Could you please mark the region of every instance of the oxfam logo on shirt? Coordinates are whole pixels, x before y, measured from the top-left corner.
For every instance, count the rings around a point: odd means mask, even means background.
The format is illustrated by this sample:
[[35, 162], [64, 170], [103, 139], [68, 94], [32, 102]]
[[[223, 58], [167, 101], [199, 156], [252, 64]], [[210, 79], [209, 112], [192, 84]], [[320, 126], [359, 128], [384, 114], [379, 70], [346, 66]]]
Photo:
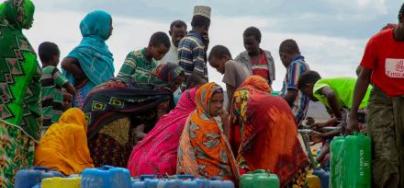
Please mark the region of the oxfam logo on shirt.
[[387, 58], [385, 61], [385, 72], [386, 76], [390, 77], [391, 78], [404, 78], [404, 59], [397, 59]]
[[404, 72], [404, 60], [402, 59], [400, 60], [399, 60], [395, 66], [395, 70], [400, 72]]

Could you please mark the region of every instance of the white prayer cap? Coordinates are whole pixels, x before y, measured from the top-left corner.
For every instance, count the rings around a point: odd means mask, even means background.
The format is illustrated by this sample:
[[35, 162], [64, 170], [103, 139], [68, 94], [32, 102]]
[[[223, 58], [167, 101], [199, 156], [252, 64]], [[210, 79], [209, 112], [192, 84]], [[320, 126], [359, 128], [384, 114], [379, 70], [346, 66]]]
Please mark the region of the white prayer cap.
[[197, 5], [199, 6], [195, 6], [194, 9], [194, 14], [193, 14], [194, 16], [199, 15], [210, 19], [211, 13], [211, 8], [209, 6], [205, 6]]

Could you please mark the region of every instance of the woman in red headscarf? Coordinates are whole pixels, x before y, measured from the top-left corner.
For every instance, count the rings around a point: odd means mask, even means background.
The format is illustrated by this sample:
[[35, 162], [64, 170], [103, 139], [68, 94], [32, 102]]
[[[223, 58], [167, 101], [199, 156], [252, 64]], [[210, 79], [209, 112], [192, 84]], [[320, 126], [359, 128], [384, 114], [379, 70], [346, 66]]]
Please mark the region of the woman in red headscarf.
[[232, 114], [237, 124], [241, 125], [240, 134], [240, 141], [237, 156], [237, 161], [243, 171], [250, 171], [258, 169], [263, 169], [268, 170], [278, 175], [281, 181], [282, 188], [289, 185], [300, 185], [304, 184], [305, 172], [305, 168], [308, 164], [308, 159], [301, 146], [298, 137], [297, 126], [290, 108], [286, 102], [281, 98], [270, 95], [270, 88], [266, 81], [258, 76], [249, 76], [234, 94], [232, 108]]

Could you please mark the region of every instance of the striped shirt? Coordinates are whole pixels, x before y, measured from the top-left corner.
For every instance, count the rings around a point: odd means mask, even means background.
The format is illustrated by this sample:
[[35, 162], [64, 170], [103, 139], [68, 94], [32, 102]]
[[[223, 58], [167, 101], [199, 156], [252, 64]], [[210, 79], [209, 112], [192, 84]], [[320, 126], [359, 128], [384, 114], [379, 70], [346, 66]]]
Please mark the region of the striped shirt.
[[205, 46], [203, 42], [202, 37], [198, 32], [190, 31], [180, 42], [178, 47], [178, 51], [179, 65], [184, 69], [187, 79], [194, 73], [202, 77], [208, 81], [208, 75], [206, 59], [206, 55]]
[[157, 67], [157, 61], [154, 59], [148, 60], [145, 55], [145, 47], [144, 49], [130, 52], [127, 56], [118, 74], [117, 79], [118, 79], [128, 84], [138, 83], [136, 84], [144, 83], [148, 83], [159, 82], [159, 80], [153, 73]]
[[302, 74], [310, 69], [308, 65], [309, 64], [306, 64], [303, 56], [299, 56], [295, 58], [294, 58], [291, 64], [288, 66], [286, 75], [283, 82], [283, 86], [281, 92], [281, 96], [285, 96], [286, 95], [288, 90], [294, 90], [298, 91], [298, 94], [294, 102], [292, 109], [292, 111], [294, 114], [298, 123], [300, 123], [305, 117], [308, 109], [309, 99], [309, 98], [305, 96], [299, 91], [297, 87], [299, 78]]
[[64, 98], [63, 91], [63, 87], [68, 81], [60, 72], [55, 66], [47, 66], [43, 68], [41, 78], [40, 78], [42, 94], [42, 106], [43, 124], [44, 128], [49, 127], [53, 123], [57, 122], [64, 110], [63, 100]]

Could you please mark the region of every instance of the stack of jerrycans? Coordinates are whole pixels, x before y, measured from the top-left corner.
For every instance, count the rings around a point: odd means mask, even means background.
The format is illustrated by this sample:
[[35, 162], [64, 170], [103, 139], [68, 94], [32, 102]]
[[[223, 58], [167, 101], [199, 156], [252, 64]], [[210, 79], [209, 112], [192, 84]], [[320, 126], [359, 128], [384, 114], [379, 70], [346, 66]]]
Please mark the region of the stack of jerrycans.
[[344, 137], [335, 137], [331, 143], [331, 188], [371, 188], [371, 142], [369, 137], [362, 134], [357, 134]]
[[208, 179], [202, 178], [196, 178], [191, 175], [177, 175], [172, 177], [166, 178], [158, 178], [154, 175], [144, 175], [132, 180], [132, 188], [234, 188], [233, 182], [226, 180], [222, 180], [219, 178]]
[[274, 174], [269, 173], [264, 170], [257, 170], [248, 173], [241, 176], [240, 181], [240, 188], [279, 188], [280, 186], [280, 182], [278, 176]]

